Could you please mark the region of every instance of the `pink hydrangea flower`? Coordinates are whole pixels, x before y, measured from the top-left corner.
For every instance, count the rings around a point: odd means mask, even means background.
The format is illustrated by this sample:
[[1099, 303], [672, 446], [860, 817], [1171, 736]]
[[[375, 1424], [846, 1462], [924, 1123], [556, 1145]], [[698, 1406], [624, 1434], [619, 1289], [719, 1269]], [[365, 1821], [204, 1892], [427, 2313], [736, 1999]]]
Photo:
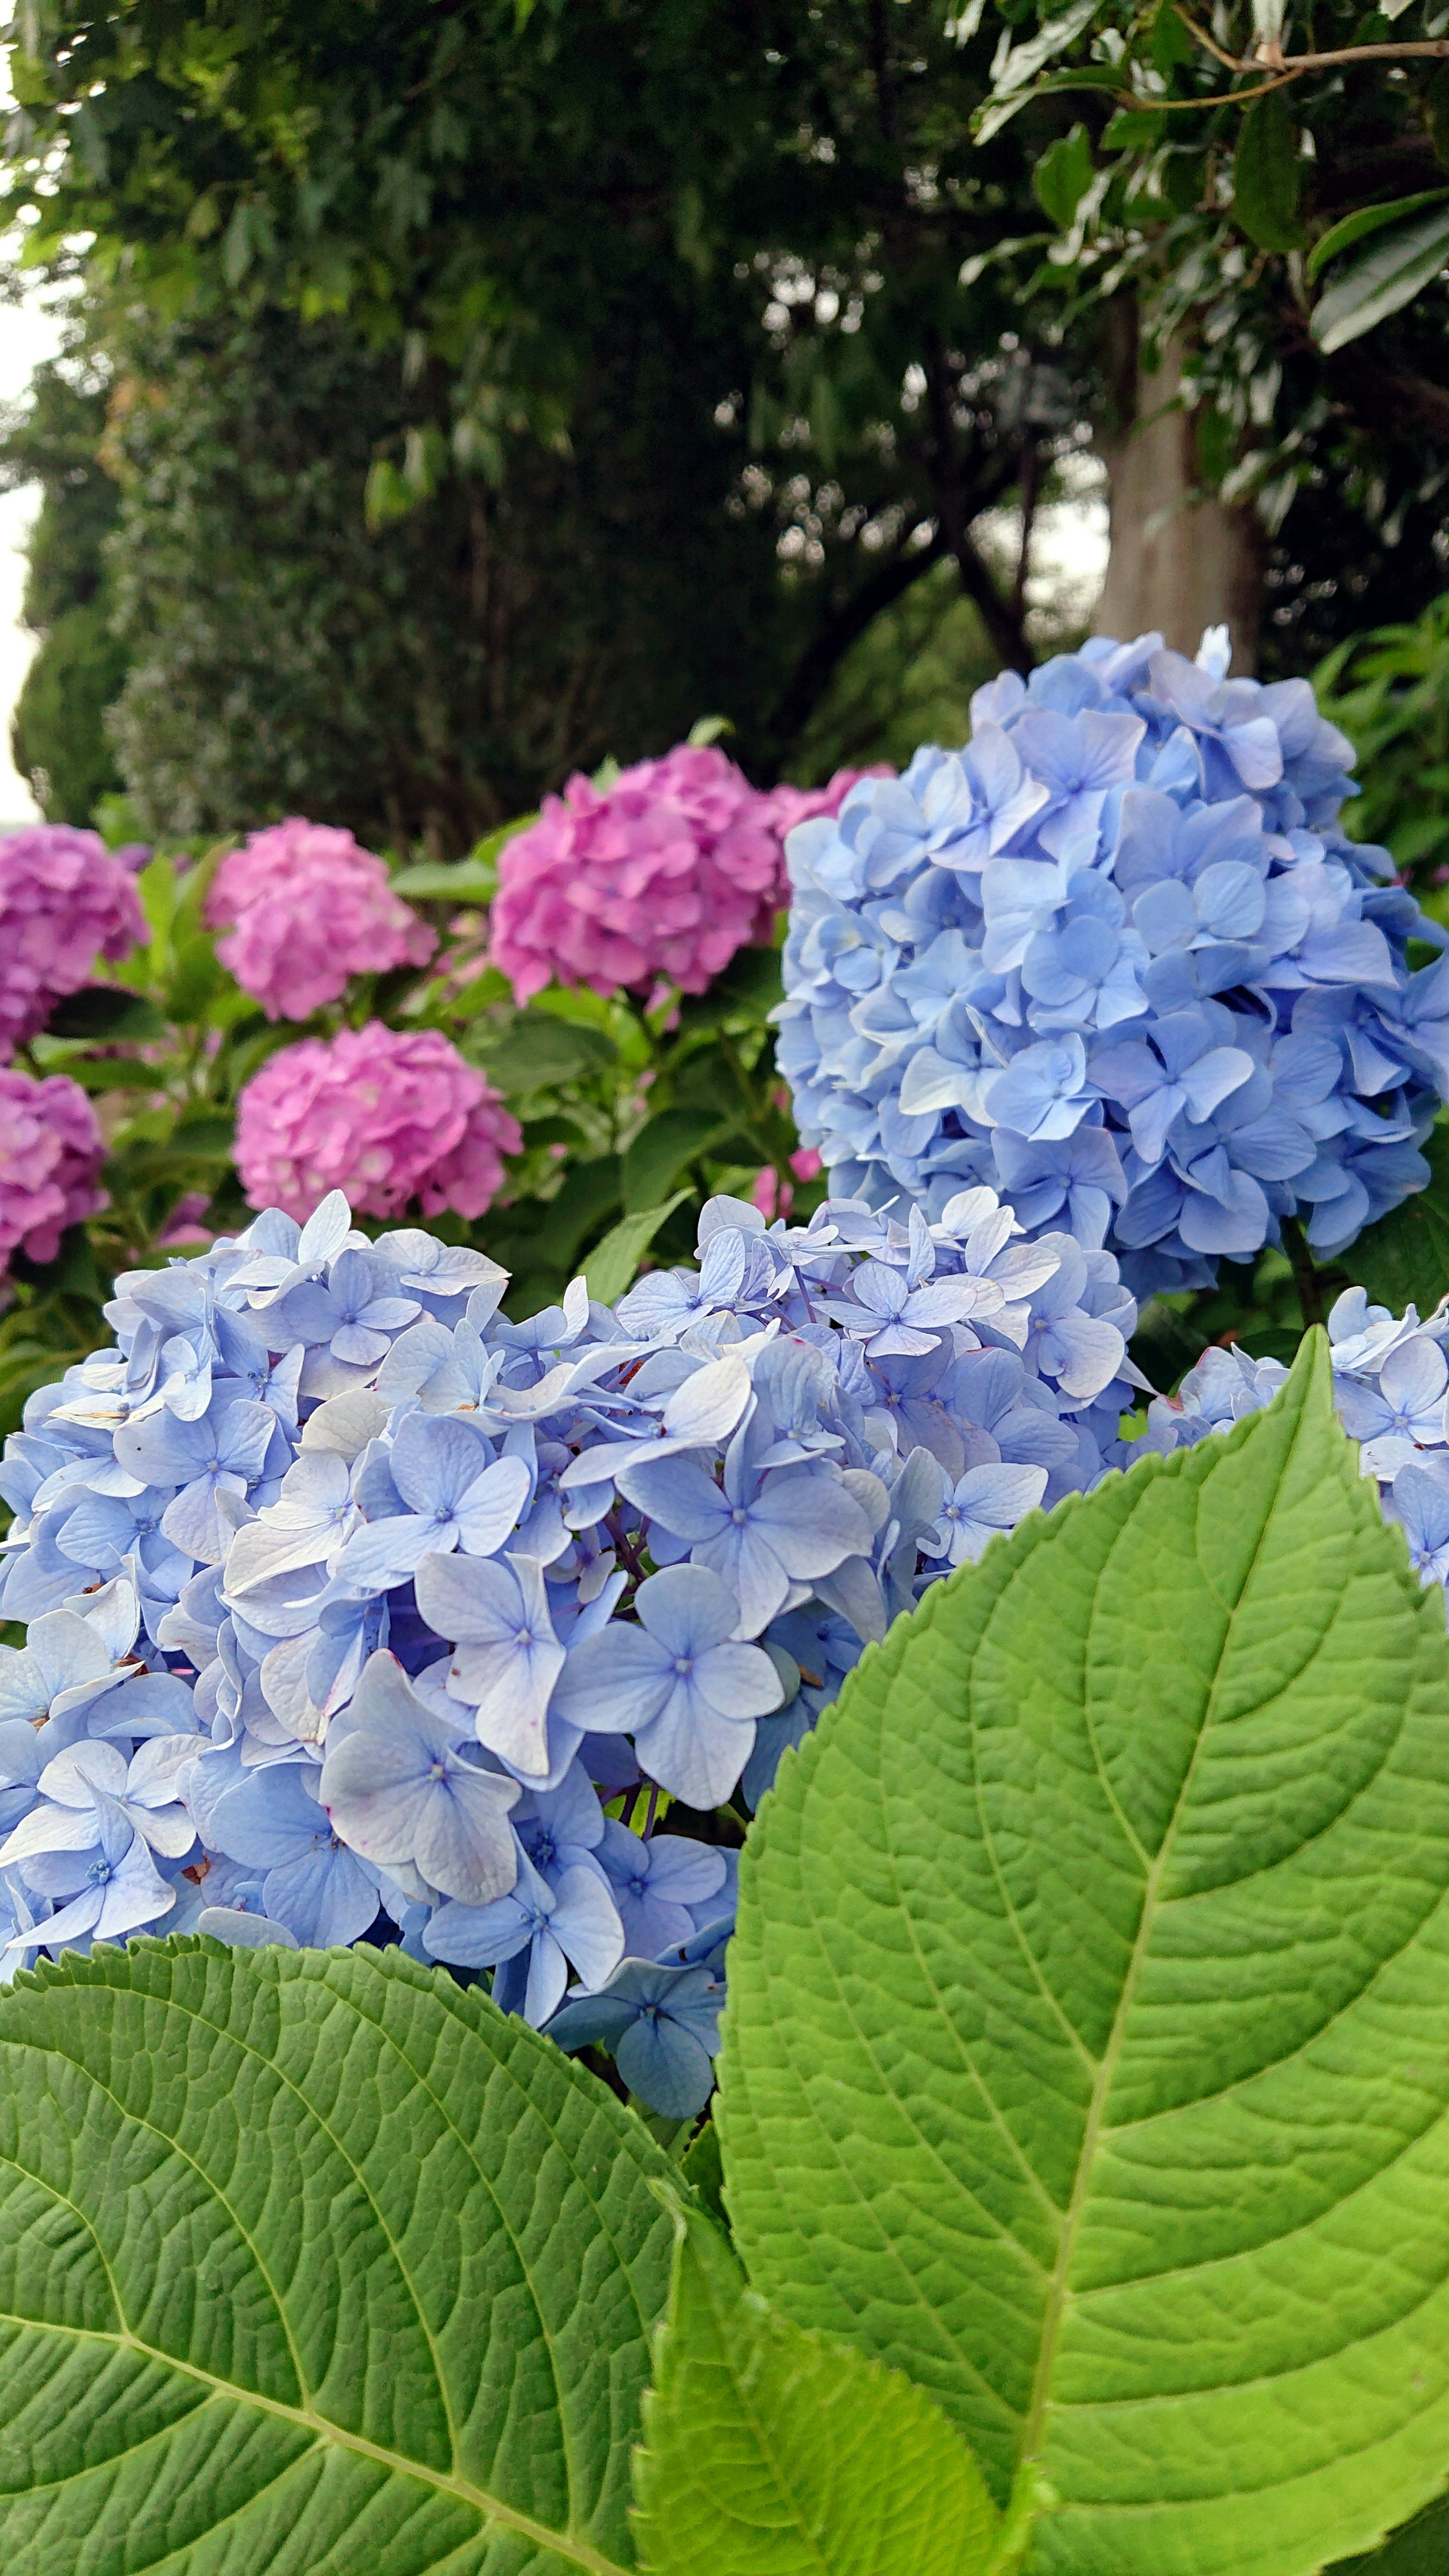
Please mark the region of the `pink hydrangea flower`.
[[143, 859], [145, 851], [128, 851], [121, 859], [110, 854], [98, 834], [66, 825], [36, 825], [0, 840], [0, 1048], [10, 1051], [43, 1028], [56, 1001], [86, 984], [98, 956], [118, 960], [147, 937], [146, 926], [128, 862]]
[[446, 1209], [474, 1218], [487, 1208], [503, 1181], [503, 1157], [521, 1150], [522, 1131], [493, 1089], [439, 1031], [394, 1031], [375, 1021], [360, 1031], [345, 1029], [331, 1040], [307, 1039], [274, 1053], [243, 1091], [239, 1103], [235, 1158], [248, 1199], [257, 1208], [274, 1205], [303, 1220], [327, 1192], [340, 1187], [358, 1211], [382, 1217], [398, 1216], [416, 1199], [428, 1216]]
[[539, 820], [506, 844], [499, 859], [499, 890], [491, 916], [491, 957], [524, 1002], [554, 979], [607, 995], [622, 988], [649, 990], [661, 981], [694, 995], [703, 992], [741, 945], [770, 940], [775, 911], [789, 900], [782, 834], [808, 813], [835, 811], [856, 773], [841, 771], [827, 789], [757, 791], [717, 747], [683, 746], [625, 769], [606, 791], [579, 774], [569, 780], [562, 796], [546, 797]]
[[437, 943], [433, 929], [390, 889], [385, 865], [345, 831], [295, 817], [256, 833], [221, 861], [208, 896], [207, 915], [212, 927], [232, 926], [216, 952], [244, 990], [260, 1001], [268, 1018], [301, 1020], [341, 996], [351, 975], [427, 963]]
[[0, 1069], [0, 1257], [20, 1247], [30, 1259], [43, 1263], [55, 1258], [64, 1229], [98, 1212], [109, 1203], [97, 1180], [105, 1149], [94, 1111], [86, 1094], [69, 1078], [57, 1075], [40, 1081], [15, 1068]]

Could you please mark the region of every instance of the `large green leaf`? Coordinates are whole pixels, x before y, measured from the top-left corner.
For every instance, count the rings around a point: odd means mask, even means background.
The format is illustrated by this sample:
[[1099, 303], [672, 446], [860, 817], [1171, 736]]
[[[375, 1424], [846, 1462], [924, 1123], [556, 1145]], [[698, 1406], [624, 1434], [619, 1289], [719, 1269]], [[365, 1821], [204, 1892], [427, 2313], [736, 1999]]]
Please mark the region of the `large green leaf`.
[[1297, 151], [1297, 121], [1284, 93], [1279, 89], [1257, 99], [1243, 114], [1232, 166], [1233, 212], [1238, 225], [1259, 248], [1282, 253], [1302, 242], [1303, 230], [1298, 211], [1300, 164]]
[[967, 2448], [932, 2401], [896, 2371], [786, 2321], [748, 2288], [737, 2262], [709, 2218], [681, 2211], [669, 2321], [657, 2339], [654, 2389], [644, 2404], [648, 2448], [636, 2457], [637, 2537], [651, 2576], [985, 2576], [996, 2566], [1001, 2519]]
[[848, 2337], [917, 2378], [956, 2421], [1002, 2496], [1018, 2459], [1036, 2457], [1063, 2499], [1033, 2562], [1065, 2576], [1299, 2576], [1378, 2538], [1441, 2488], [1449, 2455], [1449, 1654], [1440, 1596], [1421, 1590], [1332, 1412], [1328, 1347], [1311, 1334], [1280, 1399], [1225, 1437], [1138, 1467], [997, 1542], [866, 1654], [816, 1735], [786, 1761], [745, 1853], [718, 2111], [730, 2224], [755, 2287], [799, 2322]]
[[99, 1951], [20, 1982], [0, 2007], [0, 2558], [12, 2576], [484, 2576], [603, 2576], [634, 2564], [626, 2495], [650, 2333], [666, 2300], [671, 2224], [648, 2185], [673, 2172], [641, 2126], [604, 2088], [482, 1997], [391, 1953], [236, 1951], [186, 1939]]
[[1449, 207], [1441, 204], [1401, 223], [1389, 226], [1373, 236], [1372, 247], [1347, 262], [1313, 310], [1310, 322], [1311, 336], [1326, 355], [1348, 344], [1413, 299], [1449, 262]]
[[1424, 1149], [1432, 1170], [1429, 1184], [1366, 1230], [1337, 1259], [1337, 1265], [1369, 1290], [1371, 1298], [1399, 1314], [1412, 1302], [1423, 1316], [1430, 1314], [1449, 1290], [1449, 1126], [1435, 1126]]

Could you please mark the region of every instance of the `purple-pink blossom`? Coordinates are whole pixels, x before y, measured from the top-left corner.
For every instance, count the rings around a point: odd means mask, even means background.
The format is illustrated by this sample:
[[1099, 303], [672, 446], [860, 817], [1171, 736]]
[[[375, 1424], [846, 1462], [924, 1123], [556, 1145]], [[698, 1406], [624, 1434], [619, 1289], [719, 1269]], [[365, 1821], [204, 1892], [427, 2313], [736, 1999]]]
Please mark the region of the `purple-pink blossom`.
[[143, 858], [141, 850], [113, 857], [97, 833], [61, 824], [42, 824], [9, 835], [0, 844], [0, 1048], [10, 1051], [43, 1029], [55, 1002], [85, 985], [99, 956], [118, 960], [146, 938], [146, 926], [127, 859]]
[[213, 927], [231, 926], [216, 952], [244, 990], [261, 1003], [269, 1019], [301, 1020], [341, 996], [351, 975], [427, 963], [436, 945], [436, 935], [425, 921], [390, 890], [385, 863], [361, 847], [350, 832], [295, 817], [256, 833], [221, 861], [210, 890], [206, 914]]
[[381, 1217], [397, 1217], [416, 1200], [428, 1216], [447, 1209], [472, 1218], [486, 1210], [503, 1180], [503, 1157], [520, 1151], [523, 1132], [496, 1092], [439, 1031], [394, 1031], [375, 1021], [360, 1031], [345, 1029], [331, 1040], [305, 1039], [274, 1054], [241, 1092], [235, 1158], [249, 1202], [258, 1208], [274, 1205], [301, 1219], [331, 1190], [341, 1188], [359, 1211]]
[[548, 796], [538, 821], [504, 845], [491, 921], [491, 957], [524, 1002], [553, 980], [586, 986], [605, 996], [619, 989], [650, 990], [661, 982], [701, 994], [742, 944], [769, 942], [776, 910], [788, 900], [782, 835], [806, 814], [836, 811], [856, 773], [841, 771], [823, 791], [757, 790], [717, 747], [682, 745], [660, 758], [634, 763], [603, 791], [581, 774], [569, 779], [562, 796]]
[[55, 1258], [64, 1229], [104, 1209], [108, 1202], [97, 1181], [105, 1148], [89, 1097], [70, 1079], [59, 1074], [40, 1081], [15, 1068], [0, 1069], [0, 1258], [19, 1248], [32, 1260], [43, 1263]]

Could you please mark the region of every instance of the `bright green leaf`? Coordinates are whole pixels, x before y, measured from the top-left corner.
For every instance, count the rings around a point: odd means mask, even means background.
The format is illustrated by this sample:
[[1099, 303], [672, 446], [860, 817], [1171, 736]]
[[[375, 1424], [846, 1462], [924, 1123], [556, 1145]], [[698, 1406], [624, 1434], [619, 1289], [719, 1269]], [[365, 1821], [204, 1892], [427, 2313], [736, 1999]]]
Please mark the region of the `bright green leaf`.
[[1299, 2576], [1370, 2542], [1439, 2491], [1449, 2453], [1449, 1727], [1449, 1653], [1441, 1601], [1420, 1587], [1333, 1413], [1328, 1345], [1316, 1332], [1276, 1404], [1219, 1439], [1140, 1466], [1000, 1539], [866, 1654], [816, 1734], [786, 1761], [746, 1847], [717, 2114], [734, 2239], [757, 2288], [799, 2323], [842, 2335], [908, 2372], [944, 2406], [1002, 2497], [1018, 2460], [1035, 2457], [1064, 2502], [1034, 2544], [1043, 2576]]
[[680, 1190], [659, 1206], [625, 1216], [595, 1247], [584, 1266], [590, 1297], [605, 1304], [614, 1304], [633, 1280], [642, 1256], [669, 1216], [692, 1195], [688, 1190]]
[[419, 901], [436, 899], [461, 903], [490, 903], [497, 891], [497, 869], [465, 860], [453, 864], [427, 863], [405, 869], [391, 880], [391, 890], [406, 900]]
[[1301, 165], [1297, 153], [1297, 123], [1283, 91], [1273, 91], [1250, 106], [1242, 118], [1233, 163], [1233, 214], [1239, 226], [1259, 248], [1282, 253], [1297, 246], [1304, 236], [1298, 210]]
[[1036, 164], [1031, 179], [1036, 196], [1048, 215], [1063, 231], [1070, 229], [1080, 202], [1091, 185], [1094, 173], [1091, 143], [1085, 126], [1078, 122], [1068, 134], [1051, 145]]
[[656, 2339], [654, 2387], [645, 2403], [646, 2449], [636, 2456], [636, 2535], [650, 2576], [985, 2576], [993, 2561], [1000, 2519], [970, 2453], [933, 2402], [899, 2373], [786, 2321], [750, 2290], [726, 2243], [709, 2218], [681, 2210], [668, 2322]]
[[1375, 238], [1374, 247], [1347, 267], [1313, 309], [1310, 326], [1313, 339], [1327, 355], [1355, 340], [1410, 301], [1416, 293], [1438, 275], [1449, 259], [1449, 205], [1442, 205], [1408, 223], [1386, 228]]
[[1367, 1227], [1335, 1262], [1354, 1281], [1366, 1287], [1372, 1300], [1400, 1313], [1411, 1302], [1427, 1317], [1449, 1290], [1449, 1126], [1435, 1126], [1424, 1148], [1433, 1175], [1425, 1189], [1407, 1198], [1387, 1216]]
[[1360, 207], [1331, 226], [1314, 245], [1306, 264], [1307, 278], [1315, 280], [1326, 264], [1357, 241], [1428, 207], [1444, 204], [1449, 198], [1449, 189], [1441, 188], [1390, 201]]
[[114, 2576], [141, 2569], [284, 2576], [608, 2576], [635, 2563], [627, 2519], [628, 2454], [667, 2278], [670, 2221], [647, 2186], [673, 2169], [609, 2091], [482, 1997], [391, 1952], [236, 1952], [192, 1939], [68, 1957], [0, 1999], [0, 2455], [0, 2541], [14, 2576]]

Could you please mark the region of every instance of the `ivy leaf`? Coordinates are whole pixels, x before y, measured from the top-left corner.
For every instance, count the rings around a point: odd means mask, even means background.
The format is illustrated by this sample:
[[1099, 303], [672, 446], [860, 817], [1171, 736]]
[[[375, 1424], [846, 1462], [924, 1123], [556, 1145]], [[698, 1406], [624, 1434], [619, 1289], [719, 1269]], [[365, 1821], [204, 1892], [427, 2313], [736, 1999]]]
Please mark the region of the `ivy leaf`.
[[656, 1207], [627, 1215], [607, 1233], [588, 1256], [584, 1270], [590, 1297], [605, 1304], [613, 1304], [631, 1283], [645, 1251], [674, 1210], [694, 1195], [684, 1188]]
[[1300, 173], [1296, 120], [1281, 90], [1258, 99], [1243, 115], [1233, 162], [1233, 214], [1239, 226], [1258, 247], [1271, 252], [1287, 252], [1304, 239], [1298, 212]]
[[601, 2085], [483, 1997], [390, 1952], [234, 1951], [189, 1938], [97, 1950], [23, 1978], [0, 2002], [0, 2457], [0, 2556], [28, 2576], [116, 2576], [130, 2568], [263, 2569], [284, 2576], [547, 2576], [632, 2569], [627, 2450], [637, 2428], [650, 2332], [665, 2304], [671, 2228], [648, 2185], [673, 2173], [640, 2124]]
[[984, 2576], [994, 2566], [1001, 2519], [969, 2451], [931, 2400], [896, 2371], [788, 2322], [749, 2289], [738, 2263], [709, 2218], [680, 2209], [669, 2319], [656, 2339], [654, 2388], [645, 2402], [646, 2449], [635, 2457], [636, 2535], [650, 2576]]
[[1368, 1290], [1372, 1302], [1388, 1305], [1396, 1315], [1412, 1302], [1423, 1316], [1430, 1314], [1449, 1290], [1449, 1126], [1436, 1125], [1423, 1148], [1432, 1170], [1429, 1184], [1368, 1228], [1336, 1259], [1336, 1265]]
[[1326, 355], [1357, 339], [1408, 302], [1443, 269], [1449, 257], [1449, 205], [1442, 204], [1412, 220], [1382, 229], [1370, 250], [1351, 262], [1315, 306], [1310, 321], [1311, 336]]
[[717, 2117], [734, 2239], [756, 2288], [800, 2324], [848, 2337], [925, 2386], [973, 2447], [999, 2500], [1018, 2462], [1035, 2457], [1063, 2502], [1034, 2542], [1042, 2576], [1299, 2576], [1375, 2541], [1441, 2490], [1449, 2454], [1449, 1977], [1449, 1653], [1441, 1601], [1420, 1587], [1332, 1411], [1330, 1350], [1317, 1330], [1273, 1407], [1191, 1450], [1146, 1462], [997, 1541], [866, 1653], [816, 1734], [786, 1760], [745, 1849]]

